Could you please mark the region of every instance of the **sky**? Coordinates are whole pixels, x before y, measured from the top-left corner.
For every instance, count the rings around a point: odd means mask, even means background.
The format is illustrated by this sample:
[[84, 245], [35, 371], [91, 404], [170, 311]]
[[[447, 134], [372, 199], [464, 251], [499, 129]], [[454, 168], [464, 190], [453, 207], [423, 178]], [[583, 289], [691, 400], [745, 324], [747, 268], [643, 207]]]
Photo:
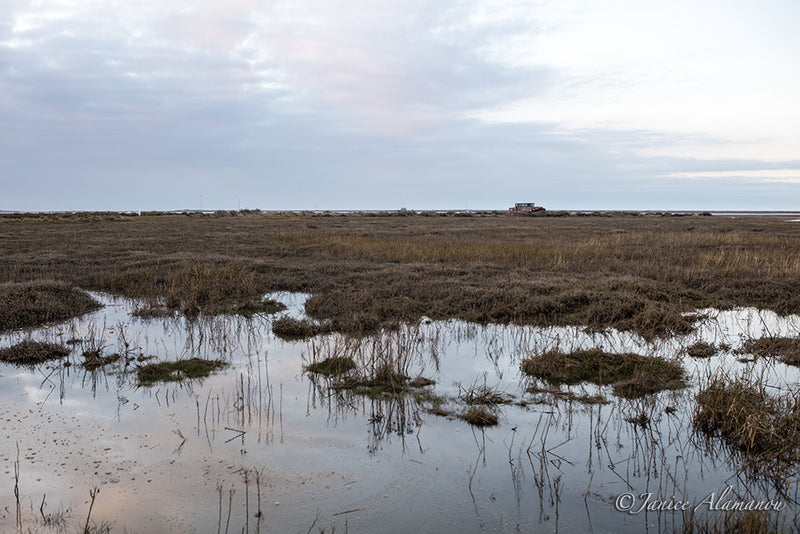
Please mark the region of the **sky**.
[[800, 31], [800, 4], [794, 0], [617, 0], [271, 0], [3, 0], [0, 4], [0, 210], [157, 210], [190, 209], [338, 210], [353, 209], [505, 209], [517, 202], [534, 202], [549, 209], [800, 210]]

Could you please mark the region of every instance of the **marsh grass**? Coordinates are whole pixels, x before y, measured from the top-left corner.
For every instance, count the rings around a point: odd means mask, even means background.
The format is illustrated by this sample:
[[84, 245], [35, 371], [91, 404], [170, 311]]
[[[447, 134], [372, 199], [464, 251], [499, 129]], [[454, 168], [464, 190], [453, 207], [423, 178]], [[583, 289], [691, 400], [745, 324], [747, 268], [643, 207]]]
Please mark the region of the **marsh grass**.
[[290, 341], [294, 341], [306, 339], [316, 336], [320, 334], [329, 333], [331, 330], [330, 326], [317, 323], [306, 319], [300, 320], [290, 317], [281, 317], [272, 322], [272, 330], [275, 335], [284, 340]]
[[81, 365], [87, 370], [91, 371], [109, 364], [119, 361], [121, 358], [120, 354], [116, 353], [105, 356], [102, 355], [102, 352], [99, 348], [94, 350], [85, 350], [82, 355], [84, 359]]
[[197, 358], [191, 358], [183, 360], [151, 363], [142, 365], [137, 368], [137, 377], [140, 385], [149, 386], [159, 382], [179, 382], [185, 379], [193, 379], [204, 378], [208, 376], [213, 372], [227, 366], [227, 363], [221, 360], [209, 360]]
[[779, 474], [782, 468], [791, 467], [800, 459], [800, 394], [796, 390], [777, 395], [767, 394], [765, 382], [743, 374], [732, 377], [722, 373], [708, 376], [696, 396], [696, 407], [694, 415], [694, 427], [709, 438], [719, 438], [733, 451], [740, 454], [745, 466], [760, 472]]
[[740, 354], [752, 354], [757, 357], [774, 358], [786, 364], [791, 365], [800, 366], [800, 338], [772, 337], [766, 337], [757, 339], [746, 339], [741, 348], [736, 351]]
[[706, 342], [700, 341], [691, 345], [686, 348], [686, 352], [690, 357], [695, 358], [709, 358], [715, 355], [718, 350], [716, 346]]
[[489, 408], [485, 406], [471, 406], [459, 414], [459, 417], [471, 425], [480, 427], [493, 426], [497, 425], [499, 421], [497, 414]]
[[193, 319], [202, 313], [206, 315], [231, 314], [251, 315], [258, 312], [273, 313], [281, 308], [279, 304], [273, 301], [262, 302], [261, 297], [264, 293], [258, 286], [254, 272], [228, 262], [218, 264], [205, 261], [179, 262], [158, 262], [145, 268], [131, 269], [121, 269], [101, 276], [98, 282], [99, 287], [132, 298], [144, 299], [144, 305], [136, 312], [141, 316], [165, 314], [165, 310], [179, 312]]
[[678, 389], [686, 387], [685, 372], [679, 362], [671, 361], [658, 357], [648, 357], [630, 353], [617, 354], [605, 352], [599, 349], [576, 350], [569, 353], [556, 349], [523, 360], [521, 365], [524, 373], [553, 385], [574, 384], [589, 382], [600, 385], [611, 385], [615, 395], [630, 398], [636, 398], [669, 389]]
[[459, 391], [458, 396], [459, 400], [470, 406], [478, 405], [493, 406], [512, 403], [514, 399], [512, 395], [500, 390], [499, 387], [492, 388], [487, 385], [484, 378], [484, 384], [475, 383], [468, 387], [457, 386]]
[[85, 314], [100, 307], [98, 303], [87, 294], [64, 283], [52, 281], [35, 281], [19, 283], [8, 283], [0, 284], [0, 331], [21, 328], [39, 326], [49, 322], [65, 320]]
[[339, 375], [354, 370], [357, 366], [351, 357], [332, 357], [321, 361], [310, 364], [305, 368], [307, 372], [325, 375]]
[[[141, 298], [162, 298], [166, 308], [189, 314], [210, 313], [223, 303], [252, 301], [269, 291], [299, 291], [313, 294], [306, 311], [319, 322], [330, 321], [334, 329], [354, 335], [374, 333], [386, 323], [417, 320], [424, 315], [434, 319], [458, 318], [473, 322], [548, 325], [577, 325], [634, 331], [649, 339], [683, 333], [693, 328], [692, 318], [683, 314], [699, 307], [755, 306], [786, 314], [800, 311], [800, 286], [794, 282], [800, 275], [800, 226], [775, 217], [668, 217], [653, 215], [632, 217], [619, 214], [549, 217], [514, 217], [494, 212], [466, 217], [445, 214], [365, 214], [228, 212], [210, 215], [44, 214], [0, 216], [0, 238], [5, 243], [0, 283], [62, 278], [67, 284]], [[76, 243], [92, 243], [91, 247], [75, 248]]]
[[30, 366], [47, 361], [64, 358], [70, 354], [71, 350], [69, 348], [56, 344], [26, 340], [9, 347], [0, 349], [0, 361], [17, 365], [26, 365]]

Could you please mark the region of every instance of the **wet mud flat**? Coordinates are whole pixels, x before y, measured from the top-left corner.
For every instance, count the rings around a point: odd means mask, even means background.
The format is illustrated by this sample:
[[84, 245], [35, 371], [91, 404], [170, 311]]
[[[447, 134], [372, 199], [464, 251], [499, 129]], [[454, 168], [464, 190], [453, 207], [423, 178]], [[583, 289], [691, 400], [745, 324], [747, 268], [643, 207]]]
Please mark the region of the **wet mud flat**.
[[[137, 532], [267, 532], [517, 531], [674, 532], [691, 525], [735, 521], [749, 513], [728, 511], [726, 503], [781, 503], [781, 509], [760, 512], [759, 523], [791, 531], [799, 511], [795, 467], [747, 451], [721, 428], [698, 428], [699, 395], [718, 379], [762, 384], [763, 393], [775, 397], [798, 390], [798, 369], [752, 340], [797, 338], [800, 318], [751, 309], [697, 309], [694, 332], [650, 340], [634, 333], [569, 326], [521, 326], [424, 318], [356, 337], [332, 331], [293, 341], [276, 336], [271, 327], [282, 318], [317, 321], [306, 316], [308, 294], [284, 293], [267, 295], [286, 309], [247, 315], [187, 315], [175, 312], [152, 318], [138, 315], [143, 302], [95, 292], [91, 295], [104, 306], [77, 319], [7, 333], [0, 337], [0, 351], [29, 341], [68, 348], [68, 354], [37, 363], [0, 363], [0, 464], [6, 481], [0, 492], [0, 531], [60, 532], [84, 529]], [[631, 379], [626, 373], [611, 380], [587, 378], [559, 383], [526, 373], [524, 362], [548, 354], [574, 355], [594, 351], [604, 354], [634, 354], [680, 364], [686, 386], [621, 395], [618, 382]], [[161, 378], [142, 380], [140, 370], [164, 362], [194, 361], [218, 362], [197, 376], [172, 365]], [[387, 361], [404, 388], [348, 387], [384, 374]], [[462, 415], [478, 407], [495, 416], [496, 422], [471, 424]], [[320, 367], [314, 364], [350, 359], [354, 366]], [[676, 508], [677, 501], [690, 503], [695, 516]]]

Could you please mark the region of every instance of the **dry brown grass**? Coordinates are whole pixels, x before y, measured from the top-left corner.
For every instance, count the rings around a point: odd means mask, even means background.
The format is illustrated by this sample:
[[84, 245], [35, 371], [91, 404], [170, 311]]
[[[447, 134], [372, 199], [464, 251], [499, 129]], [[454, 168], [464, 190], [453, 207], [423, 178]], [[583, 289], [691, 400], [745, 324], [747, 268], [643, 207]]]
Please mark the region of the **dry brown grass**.
[[494, 426], [498, 424], [498, 416], [490, 409], [484, 406], [471, 406], [459, 415], [459, 417], [473, 426], [483, 427], [488, 426]]
[[312, 322], [306, 319], [300, 320], [290, 317], [282, 317], [272, 322], [272, 330], [275, 335], [282, 339], [291, 341], [305, 339], [321, 334], [331, 332], [331, 327]]
[[783, 313], [800, 312], [800, 287], [795, 282], [800, 274], [800, 226], [777, 217], [667, 217], [655, 216], [519, 217], [485, 214], [478, 216], [386, 216], [272, 213], [224, 214], [214, 215], [149, 215], [141, 217], [107, 214], [0, 217], [0, 235], [5, 249], [0, 261], [0, 283], [57, 278], [74, 285], [138, 297], [162, 297], [171, 307], [193, 313], [202, 309], [213, 313], [217, 304], [249, 301], [271, 290], [306, 291], [314, 294], [306, 309], [318, 320], [329, 320], [336, 330], [358, 334], [375, 331], [386, 323], [420, 318], [461, 318], [469, 321], [550, 325], [578, 324], [600, 329], [611, 327], [638, 332], [648, 338], [688, 332], [693, 321], [681, 314], [700, 306], [757, 306]]
[[710, 437], [719, 437], [735, 451], [741, 453], [745, 465], [760, 471], [776, 471], [778, 467], [794, 465], [800, 458], [800, 393], [788, 392], [778, 396], [768, 394], [763, 381], [742, 376], [732, 377], [722, 374], [709, 377], [706, 385], [701, 388], [697, 395], [697, 405], [694, 418], [696, 428]]
[[91, 311], [101, 306], [84, 292], [76, 289], [67, 284], [50, 281], [33, 281], [18, 283], [6, 283], [0, 284], [0, 331], [37, 326], [50, 322], [65, 320]]
[[800, 365], [800, 338], [770, 337], [755, 339], [747, 339], [742, 346], [737, 352], [753, 354], [754, 356], [775, 358], [789, 365]]
[[339, 375], [354, 370], [357, 366], [351, 357], [332, 357], [321, 361], [312, 363], [305, 367], [307, 372], [325, 375]]
[[709, 358], [713, 356], [717, 353], [717, 347], [712, 344], [705, 342], [700, 341], [695, 343], [691, 345], [686, 348], [686, 352], [690, 357], [697, 358]]
[[0, 361], [17, 365], [34, 365], [43, 362], [56, 359], [64, 358], [70, 353], [70, 349], [60, 345], [49, 343], [38, 342], [29, 340], [25, 340], [10, 347], [0, 349]]

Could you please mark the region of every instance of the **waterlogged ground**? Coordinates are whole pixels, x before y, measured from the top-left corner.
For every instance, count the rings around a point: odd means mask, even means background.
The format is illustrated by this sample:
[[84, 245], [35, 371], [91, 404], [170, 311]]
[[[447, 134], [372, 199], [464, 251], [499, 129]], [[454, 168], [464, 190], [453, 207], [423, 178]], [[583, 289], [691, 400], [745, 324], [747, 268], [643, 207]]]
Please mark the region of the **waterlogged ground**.
[[[736, 498], [779, 501], [789, 525], [799, 509], [796, 490], [781, 493], [772, 481], [741, 472], [724, 447], [692, 432], [694, 397], [699, 380], [722, 367], [732, 374], [748, 369], [775, 389], [796, 386], [798, 369], [764, 359], [744, 363], [734, 351], [748, 337], [797, 336], [800, 320], [747, 309], [721, 312], [708, 309], [696, 335], [653, 343], [622, 333], [587, 333], [578, 328], [535, 328], [426, 321], [356, 343], [334, 334], [300, 342], [283, 342], [271, 334], [271, 320], [278, 316], [140, 319], [132, 316], [133, 301], [94, 293], [105, 307], [80, 319], [32, 331], [16, 332], [0, 337], [0, 348], [28, 338], [72, 345], [71, 366], [56, 362], [29, 368], [0, 364], [0, 532], [23, 530], [38, 532], [77, 531], [86, 523], [92, 489], [98, 487], [90, 522], [122, 532], [305, 532], [312, 531], [389, 532], [561, 531], [566, 532], [669, 532], [682, 527], [682, 513], [638, 511], [644, 492], [661, 501], [686, 501], [702, 515], [715, 513], [710, 502], [728, 489]], [[693, 387], [636, 400], [616, 399], [609, 388], [572, 386], [573, 393], [602, 394], [610, 403], [588, 405], [525, 392], [531, 382], [520, 373], [520, 359], [551, 348], [593, 348], [681, 358]], [[465, 408], [455, 397], [466, 388], [483, 384], [514, 395], [515, 404], [501, 406], [499, 426], [479, 429], [459, 419], [428, 414], [411, 395], [383, 401], [328, 388], [324, 379], [311, 380], [302, 370], [311, 360], [350, 352], [364, 356], [379, 349], [409, 356], [411, 374], [436, 380], [430, 391], [451, 399], [443, 405], [456, 413]], [[231, 366], [202, 380], [139, 386], [134, 371], [139, 356], [170, 360], [194, 357], [224, 359]], [[122, 354], [123, 358], [90, 372], [81, 366], [84, 349]], [[710, 359], [693, 359], [684, 354], [685, 347], [700, 340], [731, 347]], [[273, 295], [289, 305], [289, 315], [302, 318], [304, 295]], [[628, 420], [646, 414], [650, 424], [638, 425]], [[15, 468], [18, 472], [19, 507], [15, 495]]]

